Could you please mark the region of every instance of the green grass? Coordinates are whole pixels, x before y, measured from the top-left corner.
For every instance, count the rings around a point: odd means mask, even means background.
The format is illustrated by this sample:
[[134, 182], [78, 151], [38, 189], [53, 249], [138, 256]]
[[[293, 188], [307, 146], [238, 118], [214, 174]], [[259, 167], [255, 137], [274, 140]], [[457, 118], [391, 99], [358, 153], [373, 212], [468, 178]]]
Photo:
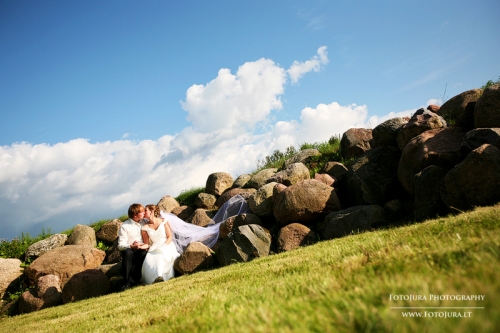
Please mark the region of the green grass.
[[254, 174], [264, 169], [271, 168], [275, 168], [279, 169], [283, 167], [284, 162], [295, 155], [299, 152], [306, 149], [317, 149], [322, 155], [309, 158], [305, 164], [310, 171], [311, 178], [313, 178], [316, 173], [320, 171], [325, 164], [330, 161], [335, 161], [343, 163], [347, 165], [353, 161], [345, 161], [340, 154], [340, 145], [341, 135], [334, 135], [327, 142], [303, 143], [298, 149], [293, 146], [289, 146], [283, 153], [279, 150], [275, 150], [272, 154], [257, 162], [257, 169], [251, 174]]
[[185, 205], [193, 207], [196, 207], [195, 201], [198, 194], [203, 192], [205, 191], [205, 187], [194, 187], [190, 189], [182, 191], [179, 195], [175, 198], [177, 201], [181, 206]]
[[4, 239], [0, 239], [0, 258], [15, 258], [23, 260], [24, 254], [29, 246], [52, 235], [51, 230], [46, 231], [43, 228], [41, 233], [34, 237], [33, 237], [28, 233], [22, 233], [22, 235], [11, 240]]
[[[113, 332], [117, 331], [138, 332], [392, 332], [496, 332], [500, 326], [500, 278], [500, 204], [458, 215], [406, 226], [368, 232], [319, 243], [292, 251], [262, 258], [246, 263], [180, 277], [162, 283], [52, 308], [33, 313], [0, 320], [0, 329], [7, 332]], [[390, 309], [401, 306], [470, 306], [483, 308], [470, 310], [471, 318], [403, 318], [401, 309]], [[390, 295], [485, 295], [484, 301], [390, 301]]]

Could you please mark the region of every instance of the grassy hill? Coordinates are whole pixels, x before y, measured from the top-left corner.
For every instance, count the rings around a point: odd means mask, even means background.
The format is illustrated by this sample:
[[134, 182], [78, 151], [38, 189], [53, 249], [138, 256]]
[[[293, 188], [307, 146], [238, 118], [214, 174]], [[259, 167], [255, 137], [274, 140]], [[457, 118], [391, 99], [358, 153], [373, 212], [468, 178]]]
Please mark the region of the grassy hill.
[[[28, 314], [0, 320], [0, 330], [6, 332], [112, 332], [116, 331], [181, 332], [424, 332], [499, 332], [500, 325], [500, 204], [461, 214], [411, 225], [374, 231], [318, 243], [308, 247], [214, 270], [176, 278], [163, 283], [140, 287], [124, 292], [64, 305]], [[460, 296], [485, 295], [483, 300], [451, 300]], [[462, 317], [444, 318], [447, 314]], [[421, 300], [408, 300], [409, 295]]]

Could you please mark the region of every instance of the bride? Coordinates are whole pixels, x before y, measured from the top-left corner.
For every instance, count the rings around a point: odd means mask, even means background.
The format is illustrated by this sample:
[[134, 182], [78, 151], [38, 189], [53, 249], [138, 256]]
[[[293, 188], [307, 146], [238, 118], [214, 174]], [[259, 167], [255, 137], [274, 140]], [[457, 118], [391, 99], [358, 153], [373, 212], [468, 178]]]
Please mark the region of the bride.
[[174, 277], [174, 260], [180, 256], [174, 243], [171, 229], [168, 222], [162, 218], [155, 217], [156, 205], [149, 205], [145, 207], [145, 217], [149, 222], [143, 225], [142, 230], [142, 236], [145, 244], [151, 244], [143, 264], [142, 269], [142, 279], [145, 284], [151, 284], [155, 282], [162, 282]]
[[174, 276], [174, 262], [184, 251], [191, 242], [200, 242], [211, 248], [218, 240], [220, 224], [230, 217], [250, 212], [249, 207], [244, 197], [240, 195], [236, 195], [224, 203], [212, 220], [214, 224], [203, 227], [188, 223], [179, 218], [175, 215], [170, 213], [160, 212], [161, 218], [156, 217], [158, 210], [158, 206], [150, 204], [145, 207], [145, 218], [150, 221], [142, 227], [142, 235], [145, 244], [151, 244], [143, 264], [142, 271], [142, 279], [144, 283], [149, 284], [156, 282], [166, 281]]

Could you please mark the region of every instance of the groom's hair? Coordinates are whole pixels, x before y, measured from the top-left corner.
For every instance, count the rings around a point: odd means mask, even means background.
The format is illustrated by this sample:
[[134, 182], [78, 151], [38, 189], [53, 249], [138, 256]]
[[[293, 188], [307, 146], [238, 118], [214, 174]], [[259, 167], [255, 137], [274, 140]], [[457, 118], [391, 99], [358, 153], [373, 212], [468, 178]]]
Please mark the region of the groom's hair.
[[130, 206], [128, 210], [128, 214], [129, 218], [133, 218], [139, 213], [145, 210], [142, 204], [135, 203], [131, 205]]

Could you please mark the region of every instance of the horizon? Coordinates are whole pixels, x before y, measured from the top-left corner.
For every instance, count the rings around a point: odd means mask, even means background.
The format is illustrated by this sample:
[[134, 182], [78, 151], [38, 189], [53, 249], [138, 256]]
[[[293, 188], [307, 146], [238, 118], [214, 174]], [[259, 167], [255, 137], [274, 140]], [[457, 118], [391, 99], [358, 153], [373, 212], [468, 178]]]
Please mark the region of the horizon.
[[472, 3], [466, 1], [358, 3], [354, 2], [294, 1], [211, 2], [193, 1], [189, 3], [116, 1], [65, 1], [23, 2], [7, 0], [0, 2], [0, 109], [5, 118], [0, 136], [0, 209], [3, 213], [1, 239], [11, 239], [25, 233], [36, 236], [44, 229], [57, 233], [79, 224], [90, 224], [99, 220], [122, 216], [132, 202], [156, 203], [165, 195], [178, 196], [181, 191], [204, 186], [209, 173], [223, 171], [235, 176], [255, 170], [258, 162], [276, 150], [305, 143], [322, 142], [353, 127], [372, 128], [391, 117], [408, 115], [429, 104], [440, 104], [461, 92], [479, 87], [500, 76], [498, 31], [500, 27], [500, 3], [486, 0]]

